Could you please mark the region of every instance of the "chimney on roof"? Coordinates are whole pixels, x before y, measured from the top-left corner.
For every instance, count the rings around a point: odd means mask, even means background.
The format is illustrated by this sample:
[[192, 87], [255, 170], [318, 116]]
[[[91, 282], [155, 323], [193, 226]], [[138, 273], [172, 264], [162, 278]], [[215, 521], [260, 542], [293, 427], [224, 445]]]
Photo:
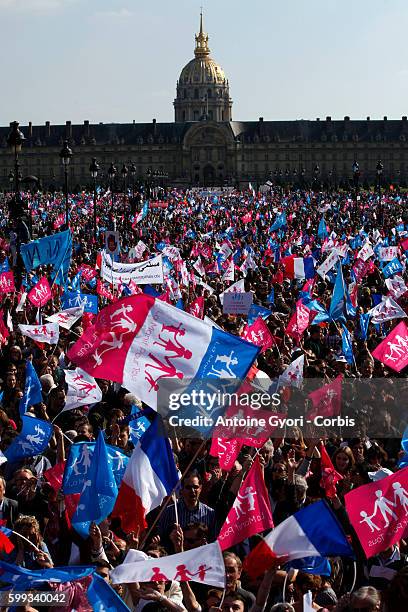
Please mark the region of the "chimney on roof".
[[264, 118], [263, 117], [259, 117], [259, 121], [261, 124], [264, 120]]
[[85, 135], [88, 136], [90, 135], [90, 133], [89, 120], [84, 120]]
[[344, 119], [344, 121], [349, 121], [350, 119], [350, 117], [349, 116], [345, 116]]
[[387, 116], [384, 116], [383, 119], [385, 121], [387, 121]]
[[407, 116], [402, 116], [402, 121], [405, 122], [407, 121]]
[[32, 138], [32, 123], [30, 120], [28, 127], [28, 137], [31, 138]]
[[331, 116], [326, 116], [326, 120], [327, 122], [331, 122]]
[[72, 138], [72, 128], [71, 121], [66, 121], [66, 138]]
[[155, 136], [157, 131], [156, 124], [156, 118], [153, 118], [153, 133]]
[[320, 122], [320, 118], [316, 118], [316, 121], [319, 122]]
[[50, 137], [51, 136], [50, 123], [51, 122], [47, 121], [45, 122], [46, 130], [46, 137]]
[[368, 115], [366, 119], [368, 121], [370, 121], [370, 117]]

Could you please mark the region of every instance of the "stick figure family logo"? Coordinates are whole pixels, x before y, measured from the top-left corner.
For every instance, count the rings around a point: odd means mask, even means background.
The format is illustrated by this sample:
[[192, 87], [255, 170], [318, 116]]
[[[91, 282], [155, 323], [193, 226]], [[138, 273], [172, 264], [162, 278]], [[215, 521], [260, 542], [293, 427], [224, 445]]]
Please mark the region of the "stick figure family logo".
[[[117, 350], [122, 348], [124, 344], [124, 337], [137, 331], [137, 323], [130, 315], [135, 312], [133, 306], [127, 304], [123, 304], [110, 315], [110, 325], [108, 322], [108, 328], [116, 331], [109, 331], [111, 338], [110, 340], [103, 340], [97, 348], [92, 356], [95, 361], [95, 365], [98, 366], [102, 364], [102, 356], [107, 353], [113, 350]], [[108, 347], [101, 351], [99, 350], [104, 346]]]
[[92, 391], [96, 390], [97, 386], [96, 383], [94, 384], [84, 378], [83, 374], [76, 374], [72, 380], [75, 385], [76, 391], [78, 397], [83, 399], [91, 396]]
[[[242, 491], [240, 489], [232, 507], [233, 510], [235, 510], [235, 517], [236, 521], [237, 521], [243, 518], [247, 515], [255, 511], [255, 497], [257, 493], [252, 485], [247, 487]], [[230, 523], [230, 519], [229, 515], [226, 519], [226, 523], [229, 524]]]
[[[402, 507], [407, 517], [408, 513], [408, 493], [398, 481], [392, 484], [394, 495], [393, 501], [384, 496], [382, 490], [380, 489], [376, 491], [376, 499], [374, 504], [373, 513], [370, 515], [364, 510], [359, 513], [362, 518], [363, 519], [359, 522], [368, 526], [372, 533], [383, 530], [373, 520], [379, 513], [384, 521], [383, 529], [387, 528], [390, 524], [390, 520], [396, 521], [400, 520], [397, 514], [393, 510], [392, 508]], [[380, 518], [378, 515], [377, 523]]]
[[161, 348], [166, 352], [165, 356], [160, 358], [154, 355], [150, 352], [147, 357], [154, 362], [145, 364], [145, 379], [150, 385], [149, 392], [159, 390], [158, 381], [167, 378], [177, 378], [181, 381], [184, 377], [184, 373], [172, 362], [176, 359], [190, 360], [193, 356], [192, 351], [183, 346], [181, 340], [185, 335], [186, 331], [181, 323], [177, 326], [173, 325], [162, 324], [157, 340], [152, 344]]
[[[216, 357], [209, 373], [208, 372], [208, 376], [213, 376], [219, 378], [234, 378], [236, 375], [232, 367], [239, 364], [239, 360], [235, 355], [235, 351], [231, 349], [229, 356], [224, 354], [218, 355]], [[219, 363], [220, 365], [216, 365]]]
[[213, 568], [209, 567], [205, 564], [201, 564], [196, 568], [197, 570], [195, 573], [191, 572], [185, 564], [180, 565], [176, 566], [177, 573], [175, 575], [173, 579], [169, 578], [161, 571], [160, 567], [153, 567], [153, 574], [149, 581], [155, 582], [175, 580], [182, 582], [183, 581], [189, 581], [194, 579], [194, 577], [197, 577], [199, 581], [203, 582], [205, 578], [207, 572]]
[[[75, 476], [84, 475], [88, 473], [89, 468], [91, 464], [91, 453], [89, 448], [87, 444], [83, 444], [81, 448], [81, 453], [78, 457], [74, 457], [72, 463], [69, 467], [70, 470], [72, 470]], [[80, 471], [80, 467], [82, 470], [84, 471]]]
[[408, 338], [397, 334], [391, 341], [387, 341], [388, 353], [384, 355], [387, 360], [395, 362], [404, 361], [408, 358]]

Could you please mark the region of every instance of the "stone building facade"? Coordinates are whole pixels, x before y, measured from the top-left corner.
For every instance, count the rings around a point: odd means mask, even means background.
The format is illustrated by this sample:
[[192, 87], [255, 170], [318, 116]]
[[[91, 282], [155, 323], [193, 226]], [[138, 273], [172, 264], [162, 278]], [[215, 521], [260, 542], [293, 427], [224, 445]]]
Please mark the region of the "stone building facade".
[[[221, 67], [211, 58], [207, 35], [203, 30], [202, 16], [193, 59], [184, 67], [177, 82], [174, 123], [158, 123], [155, 118], [151, 123], [107, 123], [91, 124], [88, 120], [81, 124], [51, 125], [49, 121], [42, 125], [19, 126], [26, 138], [19, 159], [22, 176], [36, 175], [44, 186], [60, 186], [64, 177], [59, 154], [66, 138], [73, 151], [69, 172], [70, 186], [91, 184], [89, 166], [94, 156], [100, 165], [99, 183], [107, 182], [107, 170], [112, 161], [118, 169], [117, 188], [122, 186], [120, 171], [123, 164], [136, 164], [136, 182], [144, 182], [149, 174], [158, 172], [168, 177], [160, 180], [170, 185], [187, 186], [194, 185], [211, 186], [261, 184], [269, 180], [292, 184], [304, 180], [311, 180], [318, 165], [320, 182], [334, 186], [342, 180], [351, 180], [353, 160], [358, 160], [362, 181], [375, 182], [377, 161], [382, 160], [384, 167], [383, 181], [408, 182], [408, 123], [406, 115], [398, 120], [371, 120], [331, 119], [280, 121], [233, 121], [229, 83]], [[14, 161], [6, 142], [10, 127], [0, 127], [0, 188], [7, 188]]]

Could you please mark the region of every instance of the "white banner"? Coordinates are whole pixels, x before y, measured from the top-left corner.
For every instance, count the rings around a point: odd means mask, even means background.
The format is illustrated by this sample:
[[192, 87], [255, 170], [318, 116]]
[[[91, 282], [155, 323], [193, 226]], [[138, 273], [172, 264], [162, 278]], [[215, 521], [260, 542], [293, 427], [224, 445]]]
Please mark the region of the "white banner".
[[338, 260], [338, 254], [337, 250], [334, 250], [326, 259], [316, 270], [317, 273], [324, 279], [327, 273], [328, 272], [332, 269], [337, 262]]
[[29, 337], [34, 340], [38, 342], [42, 342], [50, 344], [57, 344], [59, 339], [59, 329], [58, 324], [54, 323], [49, 323], [44, 325], [27, 325], [19, 324], [19, 328], [22, 334]]
[[75, 370], [65, 370], [65, 381], [68, 386], [68, 390], [66, 398], [66, 402], [63, 411], [69, 410], [80, 406], [87, 405], [89, 406], [99, 402], [102, 400], [102, 392], [94, 378], [80, 368], [76, 368]]
[[63, 328], [69, 330], [83, 315], [83, 307], [75, 307], [66, 309], [52, 315], [46, 317], [47, 320], [52, 323], [56, 323]]
[[188, 551], [154, 559], [150, 558], [143, 552], [130, 549], [125, 558], [124, 563], [116, 567], [110, 574], [113, 584], [158, 581], [162, 580], [169, 581], [188, 581], [192, 580], [197, 583], [206, 584], [225, 589], [225, 571], [223, 558], [219, 543], [215, 542]]
[[383, 247], [379, 249], [379, 259], [382, 261], [392, 261], [393, 259], [398, 257], [398, 246], [391, 246], [389, 247]]
[[366, 242], [359, 252], [358, 257], [364, 261], [367, 261], [370, 257], [374, 255], [374, 252], [372, 247], [370, 243]]
[[129, 283], [131, 279], [137, 284], [161, 284], [164, 282], [163, 273], [162, 254], [158, 255], [148, 260], [131, 264], [112, 262], [111, 257], [104, 252], [102, 253], [101, 274], [102, 278], [112, 284]]

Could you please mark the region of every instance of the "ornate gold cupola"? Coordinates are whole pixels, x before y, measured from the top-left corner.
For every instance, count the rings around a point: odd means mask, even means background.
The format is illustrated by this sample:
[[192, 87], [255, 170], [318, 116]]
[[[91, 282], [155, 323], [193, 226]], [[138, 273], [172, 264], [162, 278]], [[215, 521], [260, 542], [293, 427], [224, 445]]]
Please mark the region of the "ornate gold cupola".
[[227, 122], [232, 120], [231, 112], [232, 101], [229, 95], [229, 83], [221, 67], [211, 58], [208, 43], [209, 38], [203, 27], [203, 16], [201, 11], [200, 16], [200, 28], [199, 33], [195, 35], [195, 43], [194, 58], [182, 69], [177, 85], [177, 95], [174, 101], [176, 122], [187, 122], [205, 120], [220, 122]]

